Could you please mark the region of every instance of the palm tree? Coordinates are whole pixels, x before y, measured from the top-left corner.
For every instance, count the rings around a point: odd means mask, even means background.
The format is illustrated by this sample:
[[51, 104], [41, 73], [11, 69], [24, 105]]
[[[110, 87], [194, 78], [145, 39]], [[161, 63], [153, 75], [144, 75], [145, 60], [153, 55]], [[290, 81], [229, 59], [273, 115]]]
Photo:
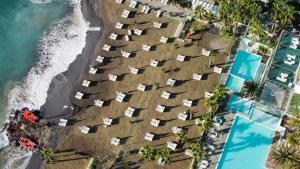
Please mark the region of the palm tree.
[[207, 16], [207, 11], [201, 6], [200, 5], [196, 7], [194, 11], [194, 16], [198, 19], [205, 19], [206, 14]]
[[191, 168], [193, 168], [195, 161], [199, 162], [203, 159], [202, 158], [207, 156], [207, 154], [205, 150], [204, 149], [204, 144], [203, 142], [199, 140], [200, 141], [198, 141], [195, 143], [191, 144], [191, 147], [193, 159], [191, 164]]
[[288, 122], [287, 120], [288, 125], [292, 126], [294, 128], [299, 132], [300, 132], [300, 113], [297, 109], [296, 107], [296, 111], [291, 112], [291, 115], [294, 117], [289, 118]]
[[256, 99], [258, 97], [259, 97], [260, 94], [262, 89], [262, 84], [261, 86], [258, 82], [252, 81], [246, 81], [242, 89], [242, 92], [248, 97]]
[[40, 155], [42, 159], [47, 160], [48, 163], [55, 163], [58, 159], [57, 153], [56, 155], [54, 151], [52, 148], [43, 148], [39, 151], [40, 153]]
[[155, 151], [153, 147], [149, 144], [145, 145], [145, 146], [141, 148], [141, 150], [139, 154], [139, 156], [145, 160], [146, 162], [151, 161], [153, 161], [155, 158]]
[[212, 127], [214, 127], [212, 118], [208, 115], [205, 115], [202, 119], [200, 123], [196, 124], [198, 128], [203, 135], [205, 135], [209, 132]]
[[268, 36], [261, 22], [262, 21], [260, 21], [256, 19], [257, 20], [252, 21], [249, 27], [248, 32], [254, 35], [254, 36], [259, 38], [260, 39], [264, 39], [268, 37]]
[[299, 167], [300, 163], [300, 159], [297, 153], [298, 153], [296, 149], [291, 146], [286, 145], [284, 146], [280, 146], [275, 149], [272, 153], [271, 156], [274, 161], [276, 165], [278, 165], [284, 169], [295, 169]]
[[228, 89], [223, 85], [219, 85], [214, 91], [213, 96], [210, 97], [205, 99], [205, 105], [210, 108], [211, 116], [212, 117], [214, 116], [219, 108], [219, 106], [223, 104], [227, 98], [227, 93]]
[[295, 18], [294, 15], [295, 11], [294, 7], [288, 5], [286, 0], [276, 0], [276, 1], [272, 3], [271, 14], [271, 18], [273, 22], [272, 27], [272, 31], [274, 34], [277, 30], [278, 26], [283, 26], [281, 27], [288, 25], [292, 23]]
[[176, 134], [176, 140], [179, 142], [183, 143], [187, 142], [188, 138], [187, 132], [183, 130], [182, 130]]
[[168, 163], [169, 162], [169, 158], [171, 150], [165, 146], [162, 148], [162, 149], [157, 152], [156, 157], [157, 160], [162, 159], [163, 162]]
[[288, 133], [287, 140], [288, 143], [293, 146], [299, 146], [300, 144], [300, 134], [298, 132], [294, 132], [292, 133]]

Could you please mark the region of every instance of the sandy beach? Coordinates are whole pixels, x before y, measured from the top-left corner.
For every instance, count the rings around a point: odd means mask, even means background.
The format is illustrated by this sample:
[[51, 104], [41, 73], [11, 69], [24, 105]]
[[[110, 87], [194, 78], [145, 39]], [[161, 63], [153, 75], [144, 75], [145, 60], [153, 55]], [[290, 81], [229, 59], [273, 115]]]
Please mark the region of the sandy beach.
[[[50, 140], [50, 145], [57, 147], [60, 158], [56, 164], [46, 164], [46, 169], [65, 169], [84, 168], [88, 163], [90, 157], [97, 157], [100, 161], [102, 168], [114, 168], [117, 157], [121, 156], [132, 163], [132, 167], [137, 167], [150, 169], [157, 167], [156, 162], [143, 163], [137, 156], [138, 150], [147, 143], [152, 144], [156, 150], [166, 145], [166, 141], [175, 141], [175, 137], [171, 131], [172, 127], [177, 126], [185, 128], [188, 132], [189, 141], [178, 151], [172, 152], [170, 163], [164, 168], [185, 168], [191, 164], [191, 158], [184, 155], [184, 150], [194, 141], [200, 137], [199, 133], [194, 123], [194, 118], [207, 114], [207, 109], [204, 104], [204, 92], [212, 92], [219, 82], [220, 74], [213, 73], [213, 67], [209, 67], [210, 58], [201, 54], [203, 48], [216, 49], [220, 51], [213, 59], [212, 65], [223, 67], [226, 59], [226, 53], [230, 45], [227, 41], [209, 33], [204, 32], [200, 41], [195, 40], [192, 44], [184, 46], [183, 42], [173, 38], [179, 24], [179, 20], [165, 16], [157, 18], [154, 12], [148, 14], [140, 13], [141, 7], [132, 10], [137, 12], [134, 17], [126, 19], [121, 17], [123, 10], [129, 8], [129, 2], [120, 5], [110, 0], [100, 0], [84, 4], [82, 7], [87, 20], [96, 25], [101, 23], [99, 17], [89, 14], [90, 10], [89, 5], [93, 3], [98, 15], [103, 17], [104, 29], [103, 36], [98, 32], [88, 32], [87, 43], [82, 54], [78, 56], [75, 62], [71, 64], [68, 71], [56, 77], [52, 82], [47, 101], [43, 108], [46, 113], [44, 117], [56, 120], [62, 117], [75, 120], [75, 124], [63, 128], [55, 127]], [[127, 30], [135, 28], [143, 29], [146, 33], [140, 36], [132, 36], [132, 41], [118, 40], [112, 40], [108, 37], [113, 33], [123, 35], [127, 34]], [[64, 105], [71, 105], [71, 102], [82, 109], [72, 115], [61, 110]], [[181, 121], [176, 116], [183, 111], [194, 111], [192, 120]], [[123, 115], [127, 107], [134, 107], [139, 111], [132, 119]], [[115, 101], [117, 91], [126, 93], [128, 96], [127, 100], [121, 103]], [[112, 118], [117, 122], [109, 128], [104, 127], [103, 120], [106, 116]], [[145, 132], [155, 133], [159, 138], [151, 142], [144, 140]], [[86, 126], [92, 127], [94, 131], [86, 135], [80, 132], [79, 127]], [[95, 58], [99, 55], [106, 57], [110, 60], [104, 64], [95, 63]], [[164, 124], [156, 128], [149, 124], [153, 118], [160, 119]], [[111, 145], [110, 140], [114, 137], [122, 138], [122, 144], [118, 146]], [[173, 93], [174, 97], [168, 100], [160, 97], [164, 90]], [[164, 113], [159, 113], [154, 110], [158, 104], [165, 105], [168, 110]], [[153, 67], [149, 66], [151, 59], [162, 61], [163, 65], [159, 67]], [[137, 87], [140, 83], [148, 85], [151, 89], [144, 92], [138, 91]], [[128, 28], [119, 30], [115, 29], [115, 22], [121, 22], [127, 24]], [[142, 44], [154, 45], [155, 49], [149, 52], [142, 51]], [[121, 50], [133, 52], [135, 56], [128, 58], [121, 57]], [[190, 108], [182, 105], [183, 99], [191, 99], [195, 103]], [[81, 100], [73, 98], [77, 91], [83, 92], [88, 96]], [[101, 99], [106, 102], [102, 108], [94, 106], [94, 99]], [[169, 78], [177, 79], [179, 83], [173, 87], [165, 84]], [[108, 74], [114, 74], [121, 77], [120, 81], [108, 81]], [[205, 78], [200, 81], [192, 80], [193, 73], [203, 74]], [[166, 26], [160, 29], [153, 28], [153, 21], [163, 22]], [[90, 63], [101, 72], [96, 74], [88, 74]], [[115, 50], [107, 52], [102, 50], [104, 43], [114, 46]], [[141, 69], [141, 74], [130, 74], [129, 66]], [[89, 87], [81, 86], [82, 80], [89, 80], [96, 83]], [[182, 62], [175, 60], [178, 54], [188, 56], [188, 60]], [[161, 36], [170, 37], [171, 41], [166, 44], [159, 43]], [[34, 158], [28, 169], [39, 168]], [[175, 43], [180, 48], [174, 48]]]

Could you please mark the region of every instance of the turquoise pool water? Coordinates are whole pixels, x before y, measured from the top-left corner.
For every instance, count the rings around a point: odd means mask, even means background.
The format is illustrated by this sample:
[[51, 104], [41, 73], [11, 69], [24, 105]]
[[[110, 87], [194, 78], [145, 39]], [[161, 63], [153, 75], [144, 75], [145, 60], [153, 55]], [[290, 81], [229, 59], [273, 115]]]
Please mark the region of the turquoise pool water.
[[240, 92], [243, 86], [245, 80], [239, 77], [232, 75], [230, 75], [227, 81], [226, 86], [231, 90], [235, 92]]
[[239, 97], [235, 95], [231, 95], [227, 104], [227, 109], [232, 111], [234, 112], [238, 112], [243, 114], [247, 116], [249, 116], [251, 114], [253, 102], [247, 99]]
[[261, 56], [256, 55], [243, 51], [244, 50], [239, 50], [236, 56], [232, 67], [230, 73], [237, 76], [242, 78], [246, 80], [247, 81], [249, 80], [253, 80], [255, 76], [261, 61]]
[[234, 121], [226, 143], [220, 160], [218, 164], [217, 169], [265, 169], [265, 160], [266, 160], [272, 143], [273, 135], [274, 131], [263, 126], [255, 122], [249, 120], [238, 115], [237, 114]]
[[268, 127], [274, 130], [276, 130], [277, 127], [280, 122], [280, 117], [275, 116], [264, 112], [258, 109], [254, 108], [252, 113], [251, 114], [250, 119], [261, 124], [263, 124], [263, 125]]

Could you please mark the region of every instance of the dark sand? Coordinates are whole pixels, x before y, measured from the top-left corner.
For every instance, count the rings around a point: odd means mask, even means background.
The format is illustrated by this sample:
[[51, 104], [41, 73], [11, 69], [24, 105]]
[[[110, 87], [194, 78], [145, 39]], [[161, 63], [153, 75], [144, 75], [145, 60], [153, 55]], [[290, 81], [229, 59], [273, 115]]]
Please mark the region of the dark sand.
[[[103, 24], [101, 19], [100, 14], [97, 10], [96, 0], [84, 0], [81, 2], [82, 8], [82, 12], [85, 18], [90, 24], [91, 27], [101, 27], [101, 31], [87, 31], [86, 44], [83, 49], [82, 54], [78, 55], [73, 63], [71, 63], [67, 71], [60, 74], [55, 77], [52, 81], [49, 88], [47, 97], [46, 102], [41, 108], [44, 118], [49, 119], [47, 120], [55, 121], [59, 118], [65, 118], [70, 117], [73, 113], [73, 111], [64, 111], [63, 108], [64, 105], [70, 106], [72, 105], [71, 101], [74, 95], [76, 89], [80, 84], [82, 75], [86, 73], [89, 67], [89, 64], [94, 54], [94, 50], [96, 45], [100, 38], [103, 32]], [[34, 153], [26, 169], [36, 169], [43, 168], [44, 164], [37, 153]], [[58, 134], [52, 132], [51, 140], [54, 140], [48, 143], [55, 147], [57, 140]]]

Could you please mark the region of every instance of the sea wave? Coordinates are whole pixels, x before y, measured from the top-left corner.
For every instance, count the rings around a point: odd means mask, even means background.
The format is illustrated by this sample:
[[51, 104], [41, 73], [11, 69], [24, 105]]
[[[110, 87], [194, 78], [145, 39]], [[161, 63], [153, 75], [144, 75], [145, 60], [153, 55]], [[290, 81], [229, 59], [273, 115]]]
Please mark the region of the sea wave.
[[[53, 77], [67, 70], [70, 64], [75, 60], [77, 55], [81, 53], [85, 43], [86, 33], [88, 29], [89, 23], [85, 20], [81, 11], [81, 7], [80, 0], [68, 0], [69, 4], [73, 7], [74, 11], [68, 16], [60, 20], [52, 26], [49, 32], [45, 33], [38, 47], [40, 56], [38, 62], [32, 67], [24, 81], [9, 92], [8, 105], [9, 112], [24, 107], [36, 108], [37, 109], [46, 102], [47, 94], [48, 89]], [[31, 156], [32, 152], [24, 152], [24, 150], [16, 149], [9, 146], [5, 148], [5, 151], [0, 152], [5, 154], [6, 162], [4, 169], [24, 169], [27, 165]], [[8, 143], [3, 141], [7, 140], [5, 133], [4, 133], [0, 138], [0, 145], [4, 145]], [[48, 3], [56, 0], [32, 0], [33, 3]]]

